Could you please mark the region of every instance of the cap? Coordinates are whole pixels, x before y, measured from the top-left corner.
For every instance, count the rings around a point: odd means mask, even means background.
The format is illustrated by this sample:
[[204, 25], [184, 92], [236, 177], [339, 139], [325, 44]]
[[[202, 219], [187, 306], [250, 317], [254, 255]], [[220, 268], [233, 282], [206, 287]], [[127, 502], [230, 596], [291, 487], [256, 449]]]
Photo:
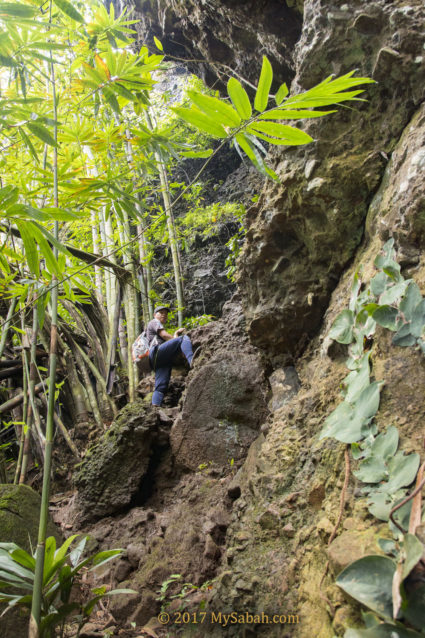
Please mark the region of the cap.
[[157, 306], [154, 311], [154, 315], [162, 310], [167, 310], [165, 311], [169, 312], [169, 307], [165, 306]]

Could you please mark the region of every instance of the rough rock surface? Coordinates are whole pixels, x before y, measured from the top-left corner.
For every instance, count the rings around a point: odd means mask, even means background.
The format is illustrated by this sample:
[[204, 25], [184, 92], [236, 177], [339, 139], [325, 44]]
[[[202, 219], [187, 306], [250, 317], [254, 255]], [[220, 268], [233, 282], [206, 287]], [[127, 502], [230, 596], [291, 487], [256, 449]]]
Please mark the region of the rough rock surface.
[[[37, 542], [41, 499], [38, 493], [26, 485], [16, 485], [6, 484], [0, 486], [0, 542], [14, 542], [27, 551], [36, 546]], [[49, 519], [47, 533], [48, 537], [54, 535], [59, 542], [61, 536], [58, 529]]]
[[172, 450], [178, 465], [188, 469], [195, 470], [202, 464], [211, 462], [223, 468], [234, 462], [245, 458], [248, 447], [258, 435], [259, 429], [267, 413], [265, 398], [265, 382], [263, 370], [256, 355], [245, 353], [241, 348], [235, 349], [230, 346], [225, 353], [220, 352], [196, 372], [188, 384], [182, 412], [172, 427], [170, 437]]
[[[331, 440], [318, 441], [318, 433], [325, 418], [340, 400], [339, 383], [347, 375], [345, 347], [333, 348], [325, 337], [334, 318], [348, 303], [354, 273], [362, 267], [362, 280], [368, 282], [375, 273], [374, 258], [389, 235], [394, 236], [399, 257], [404, 266], [404, 277], [413, 277], [425, 294], [424, 238], [421, 227], [424, 208], [421, 164], [425, 145], [425, 109], [423, 104], [412, 119], [395, 148], [381, 184], [369, 208], [365, 238], [353, 264], [345, 273], [333, 294], [323, 330], [295, 365], [302, 385], [298, 394], [274, 412], [267, 438], [260, 438], [252, 445], [246, 461], [234, 479], [231, 488], [239, 487], [240, 497], [236, 500], [227, 537], [227, 565], [222, 566], [226, 577], [221, 581], [212, 604], [218, 609], [265, 610], [281, 609], [298, 613], [301, 621], [292, 635], [302, 638], [312, 635], [325, 638], [343, 634], [346, 627], [360, 620], [334, 583], [334, 576], [348, 561], [378, 551], [375, 539], [388, 535], [387, 524], [374, 525], [359, 491], [360, 485], [351, 474], [339, 537], [327, 546], [339, 514], [339, 498], [345, 472], [343, 446]], [[391, 343], [391, 333], [382, 329], [376, 332], [371, 348], [374, 378], [385, 381], [377, 421], [379, 429], [394, 423], [400, 431], [403, 450], [421, 452], [423, 447], [425, 361], [422, 355], [412, 348], [395, 347]], [[242, 575], [251, 586], [247, 593], [238, 590], [237, 584]], [[324, 592], [335, 608], [335, 614], [330, 617], [322, 597]], [[242, 549], [237, 538], [242, 529], [247, 538]], [[321, 584], [328, 558], [332, 569]], [[269, 635], [259, 628], [256, 636]], [[280, 566], [275, 571], [270, 565]]]
[[217, 85], [217, 78], [222, 85], [226, 83], [229, 69], [252, 81], [257, 79], [262, 64], [258, 51], [266, 51], [277, 72], [276, 82], [288, 81], [293, 75], [293, 47], [299, 36], [302, 21], [299, 6], [302, 2], [282, 2], [278, 0], [257, 1], [253, 0], [210, 0], [200, 2], [196, 0], [178, 0], [171, 2], [167, 0], [131, 0], [127, 5], [135, 7], [135, 17], [142, 19], [138, 29], [142, 42], [153, 43], [153, 36], [157, 36], [162, 42], [166, 53], [179, 59], [187, 59], [189, 68], [202, 76], [207, 83]]
[[170, 432], [171, 447], [177, 466], [195, 471], [200, 465], [213, 463], [224, 470], [245, 457], [248, 447], [258, 435], [259, 429], [268, 412], [266, 400], [268, 388], [258, 350], [248, 343], [243, 315], [239, 299], [235, 296], [224, 306], [222, 319], [191, 332], [194, 347], [200, 349], [193, 370], [189, 373], [181, 411]]
[[89, 450], [74, 476], [74, 480], [78, 491], [75, 507], [82, 521], [93, 520], [116, 512], [129, 505], [132, 498], [141, 488], [141, 482], [148, 469], [153, 438], [157, 431], [157, 415], [142, 401], [138, 401], [124, 408], [98, 443]]
[[303, 148], [274, 153], [275, 165], [282, 184], [265, 188], [258, 204], [249, 211], [249, 228], [239, 276], [239, 284], [243, 292], [243, 304], [252, 341], [278, 360], [281, 353], [283, 360], [300, 353], [319, 326], [333, 290], [343, 269], [353, 257], [362, 237], [368, 205], [381, 181], [388, 157], [424, 96], [425, 70], [423, 51], [425, 7], [420, 0], [408, 4], [356, 1], [342, 5], [331, 0], [321, 1], [305, 1], [303, 33], [296, 47], [296, 77], [292, 86], [298, 90], [310, 88], [332, 72], [340, 75], [357, 67], [359, 75], [372, 77], [378, 84], [365, 86], [366, 101], [305, 126], [316, 142]]
[[[324, 419], [340, 401], [340, 383], [346, 374], [344, 346], [330, 346], [326, 336], [333, 319], [348, 303], [353, 275], [362, 267], [362, 280], [367, 283], [376, 271], [372, 263], [384, 240], [393, 235], [404, 276], [414, 278], [425, 295], [423, 152], [425, 146], [424, 81], [424, 26], [425, 8], [422, 1], [353, 0], [352, 4], [331, 0], [306, 0], [298, 44], [281, 73], [296, 72], [292, 89], [311, 87], [332, 72], [340, 74], [355, 68], [378, 81], [365, 92], [368, 101], [306, 126], [317, 142], [303, 149], [273, 150], [272, 161], [282, 184], [266, 184], [258, 203], [249, 210], [247, 243], [241, 263], [239, 282], [251, 341], [266, 353], [277, 371], [292, 362], [300, 381], [287, 394], [279, 392], [287, 383], [276, 374], [271, 378], [273, 416], [249, 449], [246, 460], [234, 476], [216, 477], [213, 467], [202, 474], [177, 475], [169, 449], [155, 470], [155, 490], [139, 516], [147, 517], [146, 507], [153, 506], [152, 528], [137, 522], [135, 530], [146, 529], [143, 539], [127, 545], [127, 557], [115, 577], [137, 585], [147, 598], [139, 597], [130, 609], [123, 601], [120, 614], [142, 623], [157, 611], [156, 593], [161, 582], [181, 570], [199, 583], [222, 567], [211, 594], [210, 609], [225, 612], [238, 611], [298, 614], [297, 626], [273, 628], [276, 636], [330, 638], [343, 635], [347, 626], [360, 623], [359, 613], [335, 585], [334, 576], [350, 557], [340, 546], [350, 544], [351, 559], [376, 549], [377, 537], [386, 535], [387, 526], [371, 519], [355, 478], [351, 475], [337, 538], [327, 547], [340, 513], [340, 497], [344, 479], [344, 446], [331, 440], [317, 440]], [[419, 351], [391, 346], [391, 335], [379, 329], [370, 345], [374, 378], [385, 381], [376, 422], [381, 429], [394, 422], [400, 430], [402, 449], [423, 452], [425, 361]], [[252, 20], [238, 2], [223, 1], [162, 3], [158, 0], [148, 4], [145, 25], [167, 44], [167, 38], [178, 40], [191, 56], [199, 41], [198, 54], [211, 56], [211, 68], [220, 61], [219, 45], [206, 46], [209, 37], [223, 34], [223, 21]], [[225, 333], [220, 322], [196, 331], [193, 338], [203, 345], [201, 357], [188, 378], [190, 382], [215, 360], [220, 339], [239, 339], [245, 352], [250, 352], [242, 330], [245, 319], [235, 312], [235, 321], [228, 322]], [[257, 77], [262, 52], [273, 60], [273, 46], [267, 43], [263, 49], [244, 47], [240, 39], [228, 64], [249, 78]], [[208, 538], [209, 522], [201, 535], [195, 524], [220, 498], [232, 517], [221, 525], [227, 537], [219, 543]], [[226, 628], [228, 637], [243, 635], [272, 636], [270, 626]], [[244, 4], [258, 22], [258, 33], [263, 33], [262, 20], [255, 11], [275, 6], [274, 0]], [[223, 636], [223, 627], [203, 627], [203, 635]], [[199, 557], [215, 557], [207, 570]], [[113, 532], [99, 536], [99, 543], [113, 537]], [[336, 613], [331, 614], [324, 598], [328, 598]], [[161, 512], [170, 523], [156, 521]], [[283, 29], [279, 31], [280, 40], [287, 42]], [[321, 333], [317, 334], [329, 303]], [[179, 545], [185, 550], [179, 563]]]
[[[389, 155], [424, 95], [425, 71], [423, 46], [425, 9], [422, 0], [407, 3], [355, 0], [348, 4], [332, 0], [306, 0], [303, 4], [303, 20], [292, 2], [233, 2], [218, 0], [203, 3], [183, 2], [168, 3], [157, 0], [136, 4], [142, 15], [141, 34], [161, 36], [186, 49], [189, 56], [196, 48], [195, 60], [202, 56], [211, 64], [225, 63], [237, 74], [256, 81], [263, 51], [269, 56], [277, 75], [295, 74], [291, 90], [308, 89], [331, 73], [340, 75], [356, 68], [359, 75], [372, 77], [378, 84], [366, 86], [366, 102], [304, 125], [316, 142], [304, 148], [272, 151], [273, 165], [281, 180], [279, 185], [267, 184], [258, 202], [249, 212], [246, 248], [242, 257], [239, 279], [251, 339], [277, 361], [288, 361], [301, 352], [319, 327], [331, 295], [343, 270], [353, 257], [362, 237], [367, 208], [382, 178]], [[258, 35], [251, 42], [238, 38], [236, 32], [241, 27]], [[222, 47], [223, 33], [232, 48]], [[201, 74], [205, 66], [198, 63], [197, 72]], [[269, 28], [273, 34], [268, 37], [263, 32]], [[275, 46], [283, 46], [280, 55]]]

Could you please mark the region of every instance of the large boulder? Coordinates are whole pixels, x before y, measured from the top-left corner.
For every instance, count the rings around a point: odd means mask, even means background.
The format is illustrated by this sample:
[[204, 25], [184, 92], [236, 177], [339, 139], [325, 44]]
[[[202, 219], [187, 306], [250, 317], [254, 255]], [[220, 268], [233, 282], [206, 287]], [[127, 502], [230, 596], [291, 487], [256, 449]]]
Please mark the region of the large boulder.
[[157, 423], [157, 416], [147, 404], [141, 401], [137, 401], [123, 408], [109, 430], [103, 435], [98, 443], [89, 450], [74, 476], [75, 484], [78, 491], [75, 507], [81, 521], [94, 520], [114, 513], [123, 509], [139, 491], [142, 479], [148, 469], [152, 442]]
[[178, 464], [188, 469], [196, 470], [200, 464], [212, 462], [222, 467], [230, 467], [231, 460], [237, 461], [245, 457], [248, 447], [258, 435], [259, 428], [267, 412], [264, 389], [266, 382], [257, 356], [242, 351], [232, 350], [219, 354], [199, 371], [191, 380], [187, 389], [183, 410], [172, 427], [170, 437], [172, 449]]
[[194, 332], [192, 338], [195, 346], [200, 345], [202, 355], [188, 378], [188, 383], [183, 402], [183, 409], [173, 425], [170, 435], [171, 448], [178, 466], [196, 471], [200, 465], [212, 463], [222, 469], [230, 469], [233, 463], [244, 458], [250, 445], [258, 435], [260, 426], [268, 413], [267, 402], [268, 386], [259, 352], [248, 343], [244, 327], [243, 314], [238, 300], [235, 296], [224, 306], [222, 319]]

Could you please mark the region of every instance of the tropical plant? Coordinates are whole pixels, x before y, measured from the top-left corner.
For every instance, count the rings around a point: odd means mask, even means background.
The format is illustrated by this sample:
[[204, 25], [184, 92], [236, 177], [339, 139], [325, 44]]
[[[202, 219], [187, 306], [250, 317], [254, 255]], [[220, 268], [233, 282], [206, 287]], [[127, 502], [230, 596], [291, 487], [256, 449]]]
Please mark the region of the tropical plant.
[[[380, 434], [373, 420], [379, 406], [380, 382], [370, 380], [370, 353], [364, 346], [373, 336], [377, 325], [394, 331], [393, 344], [400, 347], [415, 346], [417, 350], [424, 352], [425, 320], [425, 302], [416, 283], [411, 279], [405, 280], [395, 259], [394, 240], [390, 238], [374, 261], [378, 272], [364, 288], [358, 273], [354, 276], [349, 307], [338, 314], [331, 326], [329, 338], [347, 345], [349, 355], [346, 364], [350, 372], [342, 383], [343, 402], [326, 418], [319, 438], [331, 437], [341, 442], [350, 444], [353, 457], [359, 464], [353, 475], [365, 484], [362, 489], [370, 513], [381, 521], [388, 521], [395, 540], [383, 538], [378, 541], [385, 555], [365, 556], [346, 567], [337, 577], [336, 583], [354, 599], [369, 608], [370, 612], [364, 616], [367, 629], [347, 629], [344, 638], [391, 638], [396, 635], [405, 638], [423, 635], [425, 587], [416, 585], [415, 580], [422, 572], [421, 564], [424, 546], [415, 534], [422, 517], [421, 489], [424, 466], [419, 469], [420, 457], [416, 452], [406, 454], [399, 450], [399, 434], [396, 426], [390, 425]], [[407, 488], [417, 478], [417, 487], [410, 497], [406, 496]]]
[[[274, 96], [270, 93], [273, 77], [272, 67], [267, 57], [263, 55], [263, 61], [253, 105], [248, 94], [239, 81], [233, 77], [229, 79], [227, 85], [228, 99], [221, 99], [216, 96], [208, 96], [196, 91], [187, 92], [193, 103], [190, 108], [177, 107], [173, 109], [180, 117], [190, 124], [219, 140], [231, 140], [238, 152], [243, 151], [261, 173], [278, 181], [276, 173], [266, 165], [263, 158], [267, 153], [267, 149], [259, 140], [278, 146], [295, 146], [311, 143], [314, 139], [304, 131], [281, 121], [298, 120], [321, 117], [336, 111], [315, 111], [314, 108], [335, 105], [346, 101], [359, 100], [358, 96], [363, 89], [349, 90], [362, 84], [375, 82], [369, 78], [353, 78], [353, 71], [333, 80], [331, 75], [316, 86], [300, 94], [291, 96], [286, 84], [282, 84]], [[273, 97], [275, 105], [268, 108], [268, 104]]]
[[[83, 624], [88, 620], [95, 606], [102, 598], [120, 594], [137, 593], [132, 590], [118, 589], [110, 591], [104, 586], [97, 587], [92, 590], [92, 598], [83, 602], [71, 600], [73, 586], [82, 570], [92, 571], [121, 554], [123, 550], [117, 549], [102, 551], [90, 556], [83, 557], [88, 536], [83, 537], [72, 550], [71, 546], [79, 535], [72, 535], [57, 549], [54, 536], [47, 537], [44, 565], [42, 576], [41, 604], [39, 630], [39, 638], [51, 638], [55, 635], [63, 636], [64, 622], [78, 623], [77, 637]], [[31, 609], [32, 605], [36, 566], [35, 554], [32, 555], [14, 543], [0, 543], [0, 602], [7, 604], [6, 610], [16, 607]], [[55, 630], [60, 627], [58, 635]]]

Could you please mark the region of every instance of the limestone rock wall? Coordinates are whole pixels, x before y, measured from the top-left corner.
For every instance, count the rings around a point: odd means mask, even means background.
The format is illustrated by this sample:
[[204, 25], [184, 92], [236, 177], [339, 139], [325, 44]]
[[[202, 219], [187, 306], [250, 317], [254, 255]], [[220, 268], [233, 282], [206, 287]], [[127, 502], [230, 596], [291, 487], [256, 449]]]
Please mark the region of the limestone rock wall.
[[350, 108], [304, 126], [316, 141], [308, 147], [275, 153], [275, 161], [281, 185], [266, 184], [258, 204], [249, 211], [249, 229], [239, 277], [239, 285], [243, 293], [243, 302], [252, 341], [269, 352], [272, 357], [284, 359], [299, 354], [318, 329], [331, 294], [344, 268], [354, 256], [364, 232], [364, 222], [369, 204], [382, 179], [388, 159], [414, 112], [424, 98], [425, 70], [423, 47], [425, 7], [421, 1], [411, 3], [354, 1], [346, 4], [326, 0], [305, 2], [303, 31], [295, 52], [297, 74], [292, 86], [295, 90], [309, 88], [331, 73], [342, 74], [357, 68], [357, 75], [372, 77], [378, 84], [366, 86], [366, 102], [352, 103]]
[[[404, 276], [413, 278], [425, 293], [425, 245], [422, 226], [425, 209], [423, 178], [425, 162], [425, 108], [423, 104], [414, 115], [393, 152], [381, 184], [368, 209], [365, 238], [350, 268], [345, 272], [333, 294], [320, 335], [310, 343], [308, 349], [296, 366], [301, 383], [297, 394], [275, 411], [267, 437], [254, 442], [242, 469], [234, 480], [240, 487], [241, 497], [236, 501], [227, 538], [227, 557], [215, 602], [217, 608], [268, 611], [274, 614], [276, 609], [298, 614], [300, 623], [290, 636], [329, 638], [343, 634], [344, 627], [360, 622], [359, 612], [348, 603], [334, 583], [336, 574], [350, 562], [366, 554], [379, 551], [376, 541], [377, 535], [385, 535], [386, 526], [369, 515], [360, 490], [361, 485], [351, 474], [339, 535], [328, 548], [328, 542], [339, 514], [339, 500], [345, 472], [344, 446], [331, 440], [319, 441], [318, 436], [323, 421], [340, 400], [340, 382], [347, 375], [345, 346], [331, 347], [326, 335], [335, 316], [348, 305], [354, 273], [360, 269], [362, 281], [367, 283], [376, 272], [373, 262], [388, 236], [395, 237], [398, 259], [404, 266]], [[371, 345], [371, 360], [375, 379], [385, 381], [377, 421], [379, 429], [394, 423], [400, 431], [402, 449], [423, 454], [424, 416], [425, 358], [416, 349], [392, 346], [390, 331], [379, 329]], [[243, 545], [237, 539], [243, 529], [246, 539]], [[330, 571], [324, 579], [325, 564], [330, 559]], [[256, 635], [267, 636], [266, 628], [259, 628]], [[237, 586], [243, 574], [245, 587]], [[326, 596], [333, 609], [326, 603]]]
[[[197, 68], [211, 83], [225, 64], [251, 81], [257, 78], [262, 53], [268, 54], [280, 80], [293, 77], [291, 90], [308, 89], [331, 73], [342, 74], [354, 69], [377, 82], [366, 87], [365, 101], [338, 110], [338, 114], [304, 125], [316, 142], [302, 149], [273, 150], [269, 158], [282, 183], [265, 182], [258, 202], [248, 210], [248, 233], [238, 278], [248, 336], [267, 361], [273, 393], [269, 406], [272, 414], [252, 444], [243, 465], [227, 487], [234, 504], [222, 551], [221, 573], [212, 593], [211, 607], [217, 610], [299, 614], [297, 627], [246, 627], [253, 635], [331, 638], [342, 635], [346, 626], [359, 620], [358, 610], [349, 603], [334, 584], [335, 574], [345, 563], [377, 548], [376, 537], [383, 529], [369, 514], [352, 475], [338, 537], [327, 547], [339, 513], [339, 500], [344, 478], [344, 446], [317, 438], [323, 421], [340, 400], [339, 386], [346, 373], [344, 347], [330, 347], [326, 335], [336, 314], [348, 305], [353, 274], [362, 266], [362, 280], [367, 283], [374, 273], [373, 259], [386, 239], [393, 237], [404, 277], [413, 277], [425, 294], [425, 199], [423, 182], [425, 137], [424, 93], [425, 83], [425, 7], [422, 0], [354, 0], [348, 4], [334, 0], [304, 0], [302, 11], [291, 2], [279, 2], [282, 11], [290, 10], [291, 19], [274, 22], [282, 49], [276, 51], [276, 40], [264, 34], [277, 5], [274, 0], [243, 4], [236, 1], [170, 2], [139, 3], [147, 33], [158, 35], [170, 47], [172, 39], [190, 55], [207, 58]], [[370, 345], [375, 379], [385, 381], [377, 420], [380, 427], [395, 423], [401, 432], [403, 450], [423, 452], [425, 364], [422, 354], [412, 349], [392, 346], [388, 332], [379, 329]], [[235, 36], [241, 20], [258, 35], [245, 41]], [[215, 44], [223, 38], [225, 24], [232, 51]], [[241, 636], [240, 626], [228, 628], [227, 636]], [[222, 627], [203, 628], [212, 635], [222, 636]], [[330, 569], [324, 578], [326, 561], [330, 560]]]
[[142, 20], [138, 29], [142, 43], [152, 43], [154, 35], [162, 41], [165, 53], [179, 60], [185, 60], [190, 70], [202, 76], [207, 83], [222, 86], [227, 82], [227, 74], [230, 69], [252, 81], [257, 78], [261, 65], [260, 52], [266, 52], [277, 71], [276, 83], [290, 80], [294, 73], [293, 50], [300, 33], [302, 20], [302, 2], [287, 2], [279, 0], [174, 0], [131, 0], [125, 4], [134, 8], [135, 16]]

